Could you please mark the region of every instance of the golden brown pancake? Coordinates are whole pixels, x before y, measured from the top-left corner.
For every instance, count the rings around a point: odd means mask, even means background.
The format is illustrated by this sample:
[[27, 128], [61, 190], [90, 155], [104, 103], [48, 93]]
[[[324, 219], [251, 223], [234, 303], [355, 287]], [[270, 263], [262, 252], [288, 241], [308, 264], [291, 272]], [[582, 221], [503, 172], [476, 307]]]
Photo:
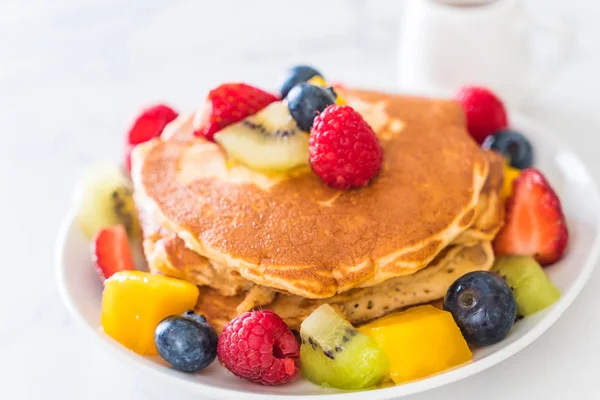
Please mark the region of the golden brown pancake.
[[249, 302], [241, 295], [230, 297], [224, 296], [214, 289], [207, 287], [201, 287], [199, 301], [195, 310], [205, 315], [219, 333], [225, 324], [241, 313], [257, 308], [270, 309], [280, 316], [291, 329], [299, 329], [300, 325], [316, 308], [325, 303], [330, 304], [341, 315], [354, 325], [364, 323], [402, 308], [434, 301], [443, 297], [451, 283], [464, 274], [477, 270], [488, 270], [495, 260], [490, 242], [482, 242], [470, 247], [454, 246], [444, 249], [429, 266], [411, 275], [394, 278], [376, 286], [351, 290], [328, 299], [310, 299], [288, 294], [274, 292], [262, 287], [256, 287], [260, 305], [255, 302]]
[[255, 284], [245, 279], [235, 270], [209, 260], [186, 247], [183, 241], [175, 234], [157, 225], [149, 218], [147, 213], [140, 210], [139, 215], [142, 228], [144, 234], [143, 249], [150, 272], [185, 280], [200, 286], [209, 286], [216, 289], [224, 296], [233, 296], [251, 289]]
[[[332, 304], [342, 314], [355, 323], [362, 323], [407, 306], [430, 302], [442, 297], [449, 286], [454, 280], [465, 273], [480, 269], [489, 269], [493, 259], [489, 243], [502, 225], [504, 208], [499, 195], [502, 185], [504, 159], [496, 153], [485, 153], [489, 160], [490, 171], [477, 207], [475, 220], [472, 226], [455, 239], [453, 245], [446, 248], [424, 269], [413, 275], [396, 278], [366, 289], [356, 289], [324, 300], [313, 300], [278, 292], [263, 286], [252, 286], [252, 282], [244, 281], [253, 288], [246, 292], [247, 285], [235, 290], [236, 296], [231, 298], [218, 275], [210, 275], [217, 280], [205, 279], [209, 275], [203, 270], [210, 267], [208, 260], [185, 247], [183, 241], [172, 234], [165, 234], [157, 240], [171, 242], [164, 247], [172, 250], [173, 254], [146, 250], [148, 259], [160, 262], [149, 262], [152, 271], [182, 278], [201, 286], [201, 296], [197, 309], [205, 314], [219, 330], [235, 316], [258, 307], [270, 308], [281, 314], [287, 323], [296, 328], [316, 307], [324, 302]], [[195, 255], [191, 263], [176, 255], [183, 252]], [[152, 226], [141, 221], [145, 232]], [[145, 238], [145, 243], [156, 240], [157, 236]], [[172, 274], [173, 271], [184, 271], [182, 275]]]
[[181, 239], [171, 232], [155, 241], [144, 240], [144, 248], [149, 268], [152, 273], [157, 273], [184, 280], [201, 286], [206, 285], [216, 289], [225, 296], [233, 296], [247, 291], [256, 285], [245, 279], [235, 270], [211, 261], [187, 248]]
[[[216, 265], [211, 261], [189, 249], [181, 239], [174, 234], [161, 227], [155, 227], [154, 223], [141, 213], [141, 224], [145, 234], [144, 245], [146, 257], [151, 271], [186, 280], [199, 286], [208, 286], [218, 289], [223, 295], [230, 296], [249, 290], [255, 284], [243, 278], [234, 270], [222, 265]], [[497, 152], [486, 152], [491, 169], [483, 189], [475, 213], [475, 219], [472, 225], [455, 239], [452, 244], [467, 246], [471, 246], [480, 242], [491, 241], [502, 226], [504, 218], [504, 208], [500, 198], [500, 192], [502, 184], [504, 160]]]
[[461, 233], [451, 244], [471, 245], [480, 241], [492, 241], [504, 224], [504, 216], [505, 208], [501, 196], [501, 190], [503, 185], [504, 173], [504, 158], [498, 153], [493, 151], [489, 151], [485, 153], [489, 163], [489, 174], [481, 193], [474, 215], [474, 222], [469, 228]]
[[393, 277], [413, 274], [426, 266], [446, 247], [470, 227], [475, 220], [480, 196], [489, 168], [485, 155], [466, 133], [463, 112], [455, 102], [398, 96], [374, 92], [347, 91], [343, 93], [351, 105], [361, 112], [377, 133], [384, 151], [383, 169], [368, 187], [347, 191], [339, 191], [329, 187], [310, 171], [291, 175], [267, 176], [238, 165], [229, 167], [224, 153], [217, 145], [192, 136], [190, 120], [179, 120], [165, 137], [137, 147], [132, 158], [136, 203], [156, 221], [183, 240], [188, 248], [217, 264], [232, 268], [244, 278], [255, 283], [309, 298], [326, 298], [353, 288], [373, 286]]
[[219, 334], [222, 332], [224, 326], [230, 321], [238, 315], [237, 310], [238, 305], [243, 301], [245, 296], [242, 294], [234, 296], [224, 296], [217, 290], [210, 287], [200, 287], [201, 293], [195, 310], [203, 314]]

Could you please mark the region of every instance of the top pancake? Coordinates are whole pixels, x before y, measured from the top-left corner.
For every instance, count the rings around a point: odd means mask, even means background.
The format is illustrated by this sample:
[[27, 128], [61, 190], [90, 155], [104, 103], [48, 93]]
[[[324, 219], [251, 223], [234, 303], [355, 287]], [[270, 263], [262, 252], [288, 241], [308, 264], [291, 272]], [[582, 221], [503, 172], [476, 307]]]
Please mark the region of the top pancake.
[[[186, 280], [199, 286], [215, 288], [222, 296], [234, 296], [257, 286], [242, 277], [238, 272], [233, 269], [203, 257], [187, 247], [181, 238], [164, 228], [158, 225], [140, 208], [138, 212], [144, 235], [143, 245], [150, 272], [162, 274]], [[430, 267], [443, 254], [452, 246], [472, 247], [482, 243], [490, 243], [504, 223], [504, 207], [500, 196], [503, 180], [504, 158], [498, 153], [491, 151], [485, 153], [489, 164], [489, 174], [483, 189], [480, 194], [473, 224], [459, 235], [425, 268], [421, 272]], [[391, 279], [381, 284], [374, 286], [375, 289], [396, 279]], [[397, 278], [400, 279], [413, 277], [417, 274]]]
[[185, 241], [186, 245], [199, 254], [235, 269], [245, 278], [256, 283], [308, 298], [325, 298], [356, 287], [371, 286], [396, 276], [409, 275], [423, 268], [456, 237], [473, 223], [479, 196], [488, 174], [488, 163], [484, 154], [466, 132], [463, 112], [458, 104], [443, 100], [406, 97], [363, 91], [343, 91], [348, 103], [361, 113], [377, 133], [384, 151], [384, 163], [379, 174], [368, 187], [346, 191], [333, 190], [308, 170], [289, 175], [267, 176], [238, 165], [228, 165], [225, 155], [218, 145], [191, 136], [191, 116], [174, 121], [165, 136], [137, 147], [134, 152], [132, 173], [137, 205]]

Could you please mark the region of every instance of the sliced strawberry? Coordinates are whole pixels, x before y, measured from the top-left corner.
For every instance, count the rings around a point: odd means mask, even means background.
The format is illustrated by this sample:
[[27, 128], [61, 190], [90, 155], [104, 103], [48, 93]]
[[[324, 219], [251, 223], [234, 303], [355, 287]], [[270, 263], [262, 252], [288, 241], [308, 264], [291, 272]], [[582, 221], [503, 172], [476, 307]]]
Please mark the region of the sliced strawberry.
[[248, 116], [256, 113], [270, 104], [278, 100], [278, 98], [272, 94], [262, 90], [243, 83], [228, 83], [220, 86], [210, 91], [203, 107], [197, 115], [194, 123], [196, 136], [201, 136], [212, 141], [215, 133], [220, 130], [229, 125], [240, 121]]
[[137, 118], [128, 133], [128, 144], [133, 145], [140, 144], [160, 136], [165, 126], [172, 121], [178, 116], [177, 112], [167, 105], [162, 104], [158, 104], [145, 109], [142, 112]]
[[560, 202], [555, 192], [541, 173], [533, 167], [523, 171], [513, 184], [513, 195], [507, 200], [505, 225], [494, 241], [494, 248], [496, 255], [522, 255], [533, 256], [541, 265], [548, 265], [557, 261], [562, 257], [568, 242], [568, 230]]
[[101, 229], [97, 234], [93, 242], [93, 257], [102, 282], [117, 272], [127, 270], [135, 270], [133, 257], [125, 228], [121, 225], [117, 225]]

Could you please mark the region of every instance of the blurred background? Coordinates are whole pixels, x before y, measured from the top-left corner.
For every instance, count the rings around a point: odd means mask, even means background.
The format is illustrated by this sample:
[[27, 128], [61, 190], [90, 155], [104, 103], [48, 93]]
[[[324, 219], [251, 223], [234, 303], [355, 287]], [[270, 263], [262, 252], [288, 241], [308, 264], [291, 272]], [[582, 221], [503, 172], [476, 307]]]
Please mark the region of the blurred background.
[[[59, 300], [53, 278], [53, 245], [59, 224], [70, 205], [72, 189], [83, 166], [105, 159], [120, 161], [125, 132], [140, 108], [163, 100], [180, 110], [194, 110], [209, 89], [225, 81], [243, 81], [266, 88], [278, 88], [280, 75], [292, 64], [312, 63], [332, 81], [358, 86], [397, 90], [399, 29], [404, 6], [409, 0], [198, 1], [190, 0], [52, 0], [1, 0], [0, 9], [0, 184], [3, 194], [0, 198], [0, 243], [6, 253], [0, 291], [0, 399], [84, 398], [147, 399], [137, 381], [93, 347], [67, 314]], [[529, 13], [561, 17], [573, 28], [574, 38], [569, 59], [563, 70], [530, 101], [520, 107], [522, 111], [565, 137], [597, 175], [600, 171], [596, 137], [600, 126], [600, 78], [600, 4], [595, 0], [521, 0]], [[509, 394], [513, 398], [532, 398], [527, 379], [519, 380], [496, 368], [479, 376], [500, 381], [498, 385], [516, 387], [525, 397]], [[552, 329], [564, 336], [582, 325], [594, 309], [580, 307], [578, 313], [570, 312]], [[560, 373], [574, 385], [594, 381], [593, 370], [568, 368]], [[548, 393], [569, 395], [570, 387], [550, 377]], [[529, 366], [548, 378], [557, 365], [538, 363]], [[592, 358], [579, 348], [571, 355], [579, 366]], [[530, 347], [557, 346], [548, 334]], [[594, 303], [588, 289], [573, 306]], [[485, 384], [470, 383], [474, 394], [485, 391]], [[527, 364], [527, 356], [521, 354], [514, 359]], [[599, 288], [599, 277], [596, 273], [592, 279]], [[498, 59], [497, 63], [508, 63], [512, 60]]]
[[[372, 86], [394, 89], [398, 74], [397, 61], [399, 30], [404, 1], [393, 0], [263, 1], [254, 2], [230, 0], [209, 1], [175, 0], [167, 2], [156, 0], [119, 1], [113, 0], [58, 0], [50, 2], [42, 0], [5, 0], [0, 3], [0, 118], [12, 132], [4, 132], [3, 154], [22, 157], [52, 157], [50, 148], [68, 149], [69, 159], [55, 160], [77, 166], [103, 155], [109, 158], [121, 144], [124, 132], [138, 110], [145, 105], [164, 100], [180, 110], [196, 108], [207, 90], [225, 81], [238, 80], [269, 88], [278, 88], [279, 78], [288, 66], [299, 63], [313, 64], [331, 80], [359, 86]], [[593, 0], [552, 1], [548, 0], [521, 0], [530, 13], [565, 17], [577, 30], [569, 64], [541, 92], [536, 105], [545, 105], [544, 99], [558, 98], [562, 107], [576, 103], [581, 92], [600, 92], [600, 81], [590, 73], [600, 66], [598, 19], [600, 12]], [[512, 61], [498, 59], [498, 64]]]

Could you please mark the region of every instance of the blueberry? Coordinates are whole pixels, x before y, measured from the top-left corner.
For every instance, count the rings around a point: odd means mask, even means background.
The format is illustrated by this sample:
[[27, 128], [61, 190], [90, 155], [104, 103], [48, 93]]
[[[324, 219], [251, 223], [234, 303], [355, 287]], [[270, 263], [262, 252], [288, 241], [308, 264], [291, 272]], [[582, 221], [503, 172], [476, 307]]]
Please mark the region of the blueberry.
[[205, 315], [197, 314], [192, 310], [187, 310], [187, 311], [183, 313], [183, 317], [190, 319], [202, 324], [203, 323], [207, 324], [207, 319], [203, 316]]
[[508, 129], [500, 131], [493, 135], [487, 137], [481, 147], [486, 150], [491, 149], [500, 152], [503, 156], [509, 160], [511, 166], [518, 169], [525, 169], [531, 167], [533, 163], [533, 149], [531, 143], [520, 133], [516, 131]]
[[299, 83], [306, 82], [310, 79], [315, 76], [322, 76], [320, 72], [313, 68], [309, 66], [303, 65], [298, 65], [288, 70], [287, 76], [282, 85], [280, 90], [281, 92], [281, 98], [285, 98], [288, 94], [291, 89]]
[[292, 88], [287, 96], [288, 102], [288, 107], [290, 114], [300, 128], [304, 131], [309, 132], [312, 126], [315, 117], [328, 106], [335, 103], [335, 99], [328, 89], [316, 86], [306, 83], [300, 83]]
[[517, 307], [511, 290], [502, 278], [492, 273], [485, 271], [474, 271], [459, 278], [449, 287], [444, 300], [444, 309], [450, 312], [466, 340], [469, 344], [481, 346], [490, 345], [503, 340], [513, 326], [516, 317]]
[[216, 333], [203, 316], [196, 314], [190, 310], [180, 316], [176, 315], [167, 317], [159, 323], [155, 331], [154, 338], [157, 349], [160, 355], [176, 369], [186, 372], [194, 372], [203, 369], [209, 365], [215, 360], [217, 349], [218, 338]]

